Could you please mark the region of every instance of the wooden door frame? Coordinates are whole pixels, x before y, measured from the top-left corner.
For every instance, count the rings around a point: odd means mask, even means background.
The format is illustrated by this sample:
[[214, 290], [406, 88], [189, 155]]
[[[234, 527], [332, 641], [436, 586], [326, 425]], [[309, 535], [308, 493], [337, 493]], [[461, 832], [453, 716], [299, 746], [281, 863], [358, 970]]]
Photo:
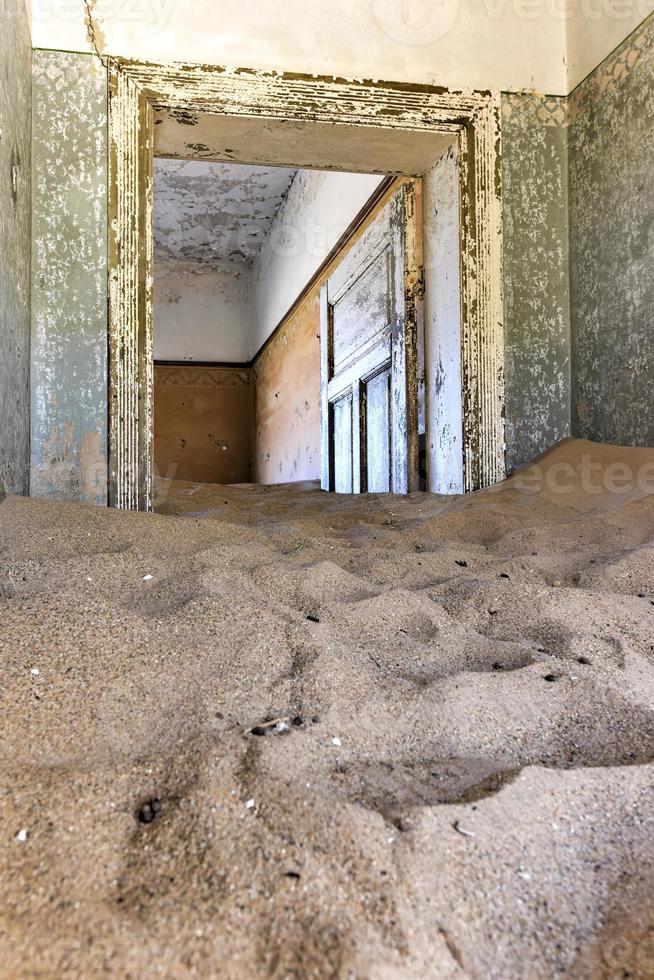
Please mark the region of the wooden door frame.
[[128, 509], [152, 510], [153, 330], [153, 202], [154, 110], [169, 109], [182, 113], [208, 113], [283, 121], [302, 121], [448, 134], [459, 144], [461, 200], [461, 272], [462, 306], [461, 343], [463, 428], [462, 445], [465, 490], [474, 490], [497, 482], [505, 476], [504, 402], [504, 347], [502, 293], [502, 209], [499, 93], [460, 92], [432, 86], [370, 81], [358, 82], [333, 78], [184, 64], [154, 64], [110, 58], [108, 65], [109, 83], [109, 498], [112, 506]]

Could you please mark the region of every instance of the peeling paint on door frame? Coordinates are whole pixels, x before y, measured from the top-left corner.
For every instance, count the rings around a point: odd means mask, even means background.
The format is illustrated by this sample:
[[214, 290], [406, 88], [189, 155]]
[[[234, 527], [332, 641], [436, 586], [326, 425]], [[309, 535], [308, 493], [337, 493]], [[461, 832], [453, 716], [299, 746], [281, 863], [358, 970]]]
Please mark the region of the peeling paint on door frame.
[[303, 121], [449, 134], [459, 143], [461, 191], [462, 375], [464, 479], [466, 491], [493, 484], [505, 476], [500, 105], [498, 92], [453, 92], [440, 87], [373, 81], [351, 81], [334, 78], [184, 64], [153, 64], [109, 58], [109, 340], [110, 374], [110, 504], [124, 509], [152, 509], [153, 327], [153, 187], [154, 109], [170, 109], [193, 118], [205, 113], [283, 121]]

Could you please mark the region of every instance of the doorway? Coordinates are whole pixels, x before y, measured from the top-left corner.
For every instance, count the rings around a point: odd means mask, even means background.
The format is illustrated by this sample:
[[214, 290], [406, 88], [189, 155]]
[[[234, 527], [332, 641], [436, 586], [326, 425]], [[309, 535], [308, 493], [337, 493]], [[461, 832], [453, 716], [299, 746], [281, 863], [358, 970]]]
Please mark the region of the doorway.
[[[424, 402], [423, 371], [419, 383], [416, 350], [422, 347], [418, 320], [420, 272], [417, 245], [421, 237], [420, 181], [367, 175], [156, 157], [154, 163], [154, 467], [159, 498], [169, 491], [197, 492], [176, 484], [216, 484], [321, 482], [323, 444], [333, 446], [335, 434], [342, 441], [343, 425], [334, 433], [347, 381], [357, 371], [355, 406], [361, 417], [357, 440], [350, 441], [350, 461], [356, 447], [361, 479], [322, 486], [340, 492], [407, 492], [410, 472], [418, 470], [417, 439], [424, 434], [424, 406], [418, 434], [418, 401]], [[336, 411], [322, 401], [322, 392], [336, 391]], [[330, 353], [322, 346], [328, 334], [333, 341]], [[324, 294], [329, 326], [322, 318]]]
[[[425, 356], [428, 369], [426, 452], [429, 490], [477, 489], [504, 477], [503, 368], [500, 148], [498, 102], [488, 93], [458, 93], [425, 87], [299, 77], [188, 66], [140, 64], [113, 60], [110, 65], [110, 477], [111, 503], [116, 506], [150, 510], [152, 499], [153, 310], [152, 289], [152, 176], [155, 142], [179, 141], [202, 157], [254, 163], [317, 167], [424, 177], [426, 198], [430, 172], [452, 147], [457, 157], [459, 310], [443, 331], [437, 271], [430, 261], [429, 222], [425, 226]], [[447, 404], [442, 401], [441, 391], [449, 391]]]

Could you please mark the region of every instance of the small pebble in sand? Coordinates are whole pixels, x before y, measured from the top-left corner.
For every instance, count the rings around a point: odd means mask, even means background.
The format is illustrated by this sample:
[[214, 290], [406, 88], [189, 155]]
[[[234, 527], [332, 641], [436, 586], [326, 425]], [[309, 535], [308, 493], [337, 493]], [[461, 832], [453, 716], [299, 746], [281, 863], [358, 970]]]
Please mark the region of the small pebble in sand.
[[143, 581], [151, 581], [153, 578], [154, 577], [150, 574], [145, 574], [147, 575], [143, 576]]
[[255, 806], [255, 800], [253, 799], [249, 799], [245, 804], [246, 809], [253, 809]]
[[161, 811], [162, 807], [160, 799], [154, 799], [144, 803], [138, 812], [137, 816], [140, 823], [145, 824], [150, 824], [155, 820]]
[[22, 843], [26, 841], [28, 836], [28, 830], [23, 828], [18, 833], [16, 836], [17, 840]]
[[332, 744], [337, 747], [341, 747], [342, 743], [340, 738], [336, 737], [332, 737]]
[[38, 676], [40, 673], [39, 669], [35, 667], [36, 668], [31, 668], [30, 673], [34, 676]]

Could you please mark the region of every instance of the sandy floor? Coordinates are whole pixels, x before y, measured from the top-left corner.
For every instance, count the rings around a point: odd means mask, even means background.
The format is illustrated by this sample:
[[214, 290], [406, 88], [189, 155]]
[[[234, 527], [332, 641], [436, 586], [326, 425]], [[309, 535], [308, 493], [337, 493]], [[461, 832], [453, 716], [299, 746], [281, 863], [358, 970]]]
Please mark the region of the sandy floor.
[[570, 441], [497, 491], [461, 498], [326, 497], [312, 485], [277, 488], [226, 488], [160, 483], [157, 517], [124, 513], [10, 497], [0, 508], [0, 679], [3, 755], [0, 806], [0, 973], [2, 977], [445, 978], [653, 977], [654, 968], [654, 450], [617, 449]]

